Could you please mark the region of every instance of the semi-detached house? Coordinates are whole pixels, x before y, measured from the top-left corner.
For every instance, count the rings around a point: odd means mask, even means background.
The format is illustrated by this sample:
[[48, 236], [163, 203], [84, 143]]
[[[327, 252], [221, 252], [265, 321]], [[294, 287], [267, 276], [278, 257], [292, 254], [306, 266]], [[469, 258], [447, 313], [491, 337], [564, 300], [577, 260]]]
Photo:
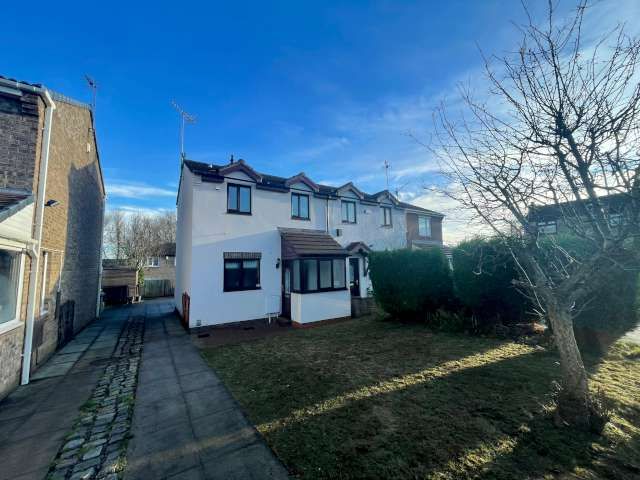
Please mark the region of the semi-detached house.
[[186, 160], [182, 164], [177, 204], [176, 279], [175, 298], [176, 306], [191, 328], [261, 319], [278, 315], [290, 318], [298, 326], [320, 321], [351, 316], [351, 299], [371, 297], [367, 258], [370, 251], [407, 248], [429, 248], [442, 245], [442, 214], [400, 201], [387, 190], [370, 195], [361, 191], [351, 182], [337, 188], [318, 184], [302, 173], [287, 178], [259, 173], [241, 159], [221, 166]]

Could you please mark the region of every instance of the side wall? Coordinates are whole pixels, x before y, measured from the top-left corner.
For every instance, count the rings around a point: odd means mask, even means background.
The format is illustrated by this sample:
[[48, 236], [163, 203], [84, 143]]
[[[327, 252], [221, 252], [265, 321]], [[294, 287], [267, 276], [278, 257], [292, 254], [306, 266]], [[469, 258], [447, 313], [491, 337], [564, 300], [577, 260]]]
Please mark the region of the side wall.
[[182, 168], [177, 207], [176, 246], [176, 258], [174, 299], [177, 310], [182, 314], [182, 294], [186, 293], [191, 296], [191, 291], [190, 287], [192, 263], [192, 236], [193, 214], [193, 188], [194, 176], [184, 165]]
[[[42, 250], [47, 253], [47, 266], [45, 290], [45, 312], [39, 311], [39, 321], [42, 334], [39, 344], [34, 345], [37, 363], [44, 362], [56, 348], [58, 343], [58, 320], [55, 316], [56, 307], [60, 308], [68, 302], [74, 302], [74, 314], [73, 333], [77, 332], [95, 318], [99, 286], [102, 229], [104, 209], [104, 193], [90, 110], [57, 100], [54, 114], [45, 200], [57, 200], [60, 204], [45, 208], [44, 218]], [[41, 295], [42, 277], [39, 282], [38, 299]], [[55, 304], [59, 293], [60, 305]]]

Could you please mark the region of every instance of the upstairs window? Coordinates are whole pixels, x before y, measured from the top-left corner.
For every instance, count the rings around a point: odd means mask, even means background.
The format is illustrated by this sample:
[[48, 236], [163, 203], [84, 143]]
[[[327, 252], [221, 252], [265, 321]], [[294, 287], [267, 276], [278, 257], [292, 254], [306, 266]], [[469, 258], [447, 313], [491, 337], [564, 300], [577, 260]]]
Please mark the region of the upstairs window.
[[227, 292], [260, 289], [260, 258], [241, 258], [244, 257], [259, 256], [256, 254], [229, 254], [225, 253], [225, 257], [239, 257], [237, 258], [224, 258], [224, 291]]
[[390, 207], [382, 207], [383, 217], [383, 226], [392, 226], [392, 211]]
[[155, 256], [153, 257], [147, 257], [146, 262], [146, 267], [159, 267], [160, 260], [159, 257]]
[[419, 236], [424, 237], [430, 237], [431, 235], [431, 222], [429, 217], [423, 216], [419, 216], [418, 219], [418, 232]]
[[556, 234], [557, 232], [557, 223], [555, 220], [553, 221], [538, 222], [537, 226], [538, 230], [539, 233], [550, 234]]
[[233, 184], [228, 184], [228, 198], [227, 209], [228, 213], [243, 214], [251, 215], [251, 188], [248, 186]]
[[309, 196], [304, 194], [292, 193], [291, 196], [291, 215], [293, 219], [308, 220], [310, 219], [309, 212]]
[[356, 215], [356, 203], [353, 201], [345, 201], [343, 200], [341, 205], [342, 207], [342, 223], [350, 223], [355, 224], [357, 220]]

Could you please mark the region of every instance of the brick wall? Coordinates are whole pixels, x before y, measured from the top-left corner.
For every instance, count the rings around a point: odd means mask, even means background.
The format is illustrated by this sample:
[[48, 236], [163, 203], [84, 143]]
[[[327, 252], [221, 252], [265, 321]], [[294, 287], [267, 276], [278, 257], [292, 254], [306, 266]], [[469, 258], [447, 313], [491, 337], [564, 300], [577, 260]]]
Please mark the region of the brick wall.
[[443, 239], [442, 226], [442, 218], [436, 217], [431, 217], [431, 236], [424, 237], [419, 235], [418, 220], [418, 214], [412, 213], [407, 213], [407, 244], [410, 248], [413, 240], [431, 241], [439, 243], [442, 243]]
[[145, 281], [146, 280], [171, 280], [173, 286], [175, 283], [175, 257], [171, 256], [168, 257], [164, 256], [159, 256], [159, 267], [143, 267]]
[[36, 156], [39, 145], [38, 127], [41, 123], [39, 113], [42, 103], [38, 95], [27, 94], [19, 97], [0, 95], [0, 188], [13, 188], [34, 191], [34, 180], [36, 173]]
[[[46, 194], [46, 200], [56, 199], [59, 205], [45, 208], [42, 249], [48, 252], [48, 269], [45, 295], [50, 306], [42, 328], [42, 343], [38, 348], [36, 362], [42, 362], [55, 350], [58, 339], [58, 319], [54, 316], [56, 295], [59, 289], [61, 305], [68, 301], [75, 302], [74, 332], [78, 331], [95, 318], [99, 281], [100, 253], [104, 204], [104, 197], [90, 112], [85, 108], [56, 100], [56, 110], [54, 114]], [[43, 280], [39, 279], [39, 290]]]

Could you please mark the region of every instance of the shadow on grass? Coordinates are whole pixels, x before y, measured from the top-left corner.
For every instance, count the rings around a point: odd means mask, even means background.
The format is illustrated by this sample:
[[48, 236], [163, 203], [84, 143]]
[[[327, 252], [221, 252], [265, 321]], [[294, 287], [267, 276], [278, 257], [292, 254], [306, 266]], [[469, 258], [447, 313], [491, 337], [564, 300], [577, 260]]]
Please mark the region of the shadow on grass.
[[401, 325], [374, 320], [355, 320], [341, 324], [290, 333], [256, 342], [226, 346], [203, 350], [205, 357], [246, 409], [254, 424], [264, 424], [288, 417], [297, 411], [373, 385], [416, 374], [427, 369], [436, 369], [443, 363], [461, 361], [473, 355], [480, 355], [508, 343], [491, 339], [472, 339], [453, 335], [435, 334], [423, 325]]

